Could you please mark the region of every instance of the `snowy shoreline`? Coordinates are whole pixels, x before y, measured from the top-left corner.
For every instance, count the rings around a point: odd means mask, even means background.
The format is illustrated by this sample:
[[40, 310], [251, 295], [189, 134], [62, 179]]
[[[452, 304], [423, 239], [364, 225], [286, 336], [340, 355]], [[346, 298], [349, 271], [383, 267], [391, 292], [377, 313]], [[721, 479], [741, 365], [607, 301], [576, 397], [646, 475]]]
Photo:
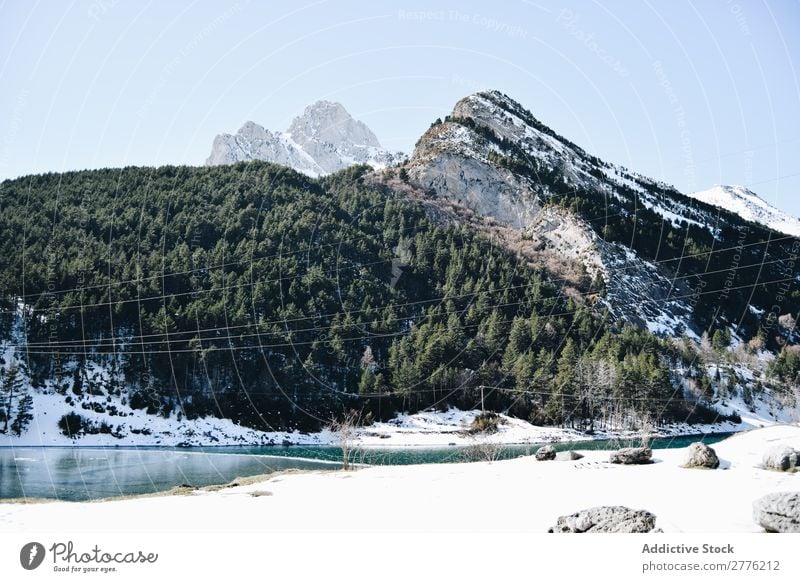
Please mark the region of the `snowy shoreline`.
[[[41, 447], [96, 447], [101, 448], [146, 447], [150, 448], [169, 447], [189, 448], [198, 447], [238, 447], [339, 446], [340, 436], [327, 429], [317, 433], [259, 431], [238, 425], [227, 419], [202, 418], [182, 423], [176, 419], [141, 414], [129, 424], [139, 427], [136, 431], [129, 431], [120, 438], [107, 434], [89, 434], [73, 439], [62, 434], [55, 422], [62, 410], [42, 406], [29, 431], [21, 436], [0, 435], [0, 448]], [[472, 420], [481, 412], [451, 409], [446, 411], [432, 411], [398, 415], [395, 419], [357, 428], [351, 445], [364, 448], [440, 447], [481, 444], [508, 445], [527, 445], [604, 440], [638, 440], [643, 436], [641, 431], [597, 430], [592, 434], [573, 429], [533, 425], [520, 419], [499, 414], [501, 421], [494, 433], [471, 433]], [[672, 424], [649, 431], [646, 436], [655, 438], [734, 433], [772, 425], [789, 419], [768, 419], [763, 415], [743, 416], [741, 423], [723, 422], [712, 424]], [[45, 395], [39, 402], [47, 405]]]
[[[682, 469], [686, 449], [661, 449], [654, 451], [653, 464], [625, 466], [608, 463], [608, 451], [586, 450], [581, 460], [536, 461], [532, 456], [492, 462], [369, 467], [347, 472], [286, 472], [253, 478], [232, 486], [90, 502], [0, 503], [0, 523], [7, 532], [44, 531], [54, 523], [69, 523], [75, 532], [97, 530], [135, 532], [221, 529], [282, 532], [303, 531], [515, 531], [544, 534], [560, 515], [599, 505], [619, 505], [651, 511], [657, 516], [656, 526], [668, 532], [761, 532], [753, 518], [752, 502], [768, 493], [798, 490], [798, 475], [765, 470], [760, 466], [763, 453], [777, 444], [800, 448], [800, 426], [780, 425], [734, 435], [712, 446], [722, 460], [719, 470]], [[351, 507], [386, 504], [388, 494], [392, 500], [392, 513], [369, 520], [352, 520]], [[491, 496], [491, 511], [468, 511], [491, 490], [499, 494]], [[158, 514], [158, 525], [151, 519]]]

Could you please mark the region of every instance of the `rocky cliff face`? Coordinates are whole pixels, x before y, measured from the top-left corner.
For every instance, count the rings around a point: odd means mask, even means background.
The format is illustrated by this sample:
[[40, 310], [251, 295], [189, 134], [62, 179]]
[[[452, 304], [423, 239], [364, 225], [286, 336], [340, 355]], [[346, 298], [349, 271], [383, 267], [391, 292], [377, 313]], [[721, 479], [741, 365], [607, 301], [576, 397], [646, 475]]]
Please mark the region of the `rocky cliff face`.
[[541, 208], [532, 184], [490, 160], [490, 154], [496, 150], [493, 144], [467, 127], [454, 122], [444, 122], [433, 127], [421, 138], [414, 152], [409, 169], [409, 175], [414, 183], [427, 190], [432, 190], [439, 197], [464, 204], [479, 214], [493, 217], [516, 228], [526, 228]]
[[295, 118], [285, 132], [272, 132], [251, 121], [246, 122], [236, 134], [219, 134], [214, 140], [211, 153], [205, 165], [231, 164], [242, 161], [261, 160], [287, 166], [312, 177], [323, 176], [356, 164], [368, 164], [375, 168], [382, 168], [401, 161], [404, 157], [402, 153], [383, 150], [376, 136], [363, 122], [353, 119], [341, 104], [327, 101], [318, 101], [305, 109], [302, 115]]

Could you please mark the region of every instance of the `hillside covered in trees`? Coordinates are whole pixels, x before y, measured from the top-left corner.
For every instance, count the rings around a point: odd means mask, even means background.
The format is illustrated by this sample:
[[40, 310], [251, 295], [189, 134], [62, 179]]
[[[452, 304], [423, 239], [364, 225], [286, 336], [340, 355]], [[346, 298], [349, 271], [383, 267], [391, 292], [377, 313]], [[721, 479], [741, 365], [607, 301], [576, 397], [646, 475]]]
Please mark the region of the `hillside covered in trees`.
[[[601, 280], [574, 288], [466, 226], [435, 219], [425, 204], [363, 179], [366, 167], [354, 167], [317, 181], [269, 163], [255, 162], [222, 167], [127, 168], [40, 175], [4, 182], [0, 188], [0, 291], [3, 300], [0, 337], [31, 382], [31, 390], [62, 394], [77, 412], [61, 420], [67, 433], [81, 430], [78, 402], [86, 395], [116, 399], [154, 415], [187, 417], [218, 416], [261, 430], [317, 430], [341, 413], [354, 408], [375, 419], [390, 419], [396, 412], [449, 407], [502, 411], [535, 423], [590, 428], [630, 423], [711, 422], [718, 416], [707, 404], [724, 388], [727, 394], [754, 389], [738, 375], [708, 377], [706, 363], [720, 359], [730, 339], [717, 335], [706, 354], [687, 338], [662, 338], [612, 317], [594, 298], [604, 293]], [[31, 418], [18, 386], [16, 393], [3, 389], [3, 415], [21, 431]], [[797, 354], [775, 366], [781, 385], [797, 380]], [[20, 384], [4, 370], [4, 385]]]

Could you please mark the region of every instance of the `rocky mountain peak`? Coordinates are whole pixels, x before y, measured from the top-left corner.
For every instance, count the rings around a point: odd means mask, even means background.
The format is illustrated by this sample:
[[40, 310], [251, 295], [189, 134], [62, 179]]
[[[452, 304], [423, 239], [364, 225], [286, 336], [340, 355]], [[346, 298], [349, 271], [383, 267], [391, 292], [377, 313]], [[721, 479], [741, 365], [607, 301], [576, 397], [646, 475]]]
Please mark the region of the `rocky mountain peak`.
[[374, 133], [362, 122], [354, 119], [340, 103], [325, 101], [318, 101], [306, 107], [302, 115], [295, 118], [286, 132], [298, 143], [303, 144], [314, 141], [351, 147], [366, 147], [381, 148], [380, 144]]
[[206, 165], [230, 164], [242, 161], [261, 160], [288, 166], [298, 171], [314, 177], [328, 174], [355, 164], [368, 164], [376, 168], [382, 168], [400, 161], [404, 158], [403, 153], [383, 151], [375, 134], [362, 122], [354, 119], [340, 103], [325, 101], [318, 101], [305, 108], [302, 114], [294, 119], [286, 131], [274, 133], [252, 121], [247, 121], [236, 134], [219, 134], [214, 140], [211, 153], [206, 161]]
[[[538, 170], [549, 173], [557, 170], [564, 180], [577, 184], [592, 180], [594, 159], [578, 147], [548, 128], [517, 102], [499, 91], [481, 91], [462, 98], [444, 120], [433, 124], [417, 143], [408, 169], [409, 175], [418, 186], [435, 192], [438, 196], [464, 204], [479, 214], [491, 216], [514, 228], [524, 229], [531, 225], [547, 189], [538, 178]], [[530, 171], [519, 171], [523, 165]]]
[[237, 134], [252, 141], [255, 140], [265, 140], [273, 135], [262, 126], [252, 121], [246, 121], [238, 131]]
[[[418, 142], [407, 168], [410, 181], [437, 199], [464, 206], [472, 212], [521, 233], [514, 245], [525, 255], [556, 269], [555, 276], [567, 278], [584, 271], [591, 279], [602, 278], [607, 292], [603, 302], [613, 316], [648, 327], [654, 332], [691, 333], [690, 307], [680, 298], [690, 294], [683, 281], [675, 281], [620, 240], [605, 240], [614, 231], [603, 226], [613, 217], [629, 215], [653, 222], [653, 228], [683, 229], [689, 223], [704, 227], [713, 223], [697, 215], [685, 198], [673, 188], [598, 159], [545, 125], [518, 103], [499, 91], [481, 91], [457, 101], [451, 114], [433, 124]], [[579, 196], [603, 212], [599, 219], [587, 220], [587, 213], [568, 203]]]

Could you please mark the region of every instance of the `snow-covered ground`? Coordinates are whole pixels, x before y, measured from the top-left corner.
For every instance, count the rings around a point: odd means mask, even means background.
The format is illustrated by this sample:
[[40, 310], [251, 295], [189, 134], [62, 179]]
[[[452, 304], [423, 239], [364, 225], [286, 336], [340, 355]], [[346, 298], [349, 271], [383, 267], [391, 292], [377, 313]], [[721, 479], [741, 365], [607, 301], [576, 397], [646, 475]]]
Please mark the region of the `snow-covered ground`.
[[[104, 413], [67, 405], [62, 395], [37, 393], [34, 398], [33, 420], [27, 431], [20, 436], [0, 434], [0, 446], [101, 446], [105, 447], [124, 446], [205, 446], [238, 445], [280, 445], [284, 443], [301, 444], [329, 444], [333, 441], [330, 433], [306, 434], [287, 432], [271, 432], [255, 430], [241, 426], [228, 419], [208, 417], [190, 420], [179, 420], [175, 413], [166, 418], [116, 403], [117, 410], [126, 416], [109, 416]], [[84, 434], [74, 439], [64, 435], [58, 426], [59, 418], [70, 412], [76, 412], [93, 423], [110, 422], [119, 436], [108, 434]]]
[[97, 531], [133, 533], [151, 531], [205, 531], [212, 527], [217, 531], [328, 532], [366, 531], [377, 532], [546, 532], [559, 516], [598, 505], [620, 505], [652, 511], [657, 517], [656, 526], [667, 532], [757, 532], [760, 528], [752, 519], [752, 501], [774, 491], [797, 490], [799, 475], [767, 471], [759, 467], [763, 453], [777, 443], [800, 448], [800, 426], [775, 426], [736, 435], [714, 445], [722, 463], [719, 470], [682, 469], [685, 449], [654, 450], [654, 464], [626, 467], [608, 463], [608, 451], [585, 451], [583, 460], [539, 462], [532, 457], [493, 462], [370, 467], [351, 472], [304, 472], [272, 475], [253, 483], [214, 491], [202, 490], [187, 494], [80, 503], [0, 504], [0, 525], [7, 533], [51, 530], [55, 524], [68, 523], [74, 533]]
[[[323, 445], [334, 446], [340, 443], [339, 436], [327, 430], [315, 433], [260, 431], [240, 426], [227, 419], [205, 418], [180, 422], [174, 414], [167, 418], [147, 414], [141, 410], [126, 409], [128, 415], [118, 421], [123, 425], [121, 436], [117, 437], [107, 434], [89, 434], [73, 439], [63, 434], [57, 425], [58, 418], [73, 409], [91, 420], [107, 420], [107, 415], [65, 405], [62, 396], [55, 394], [37, 394], [34, 422], [22, 436], [0, 435], [0, 446], [87, 446], [96, 447], [133, 446], [192, 446]], [[388, 422], [379, 422], [356, 429], [353, 445], [375, 447], [472, 445], [478, 442], [497, 444], [527, 444], [617, 438], [637, 438], [641, 434], [636, 431], [596, 430], [592, 435], [568, 428], [536, 426], [520, 419], [500, 414], [501, 422], [493, 434], [473, 434], [470, 430], [473, 419], [481, 412], [452, 409], [444, 412], [431, 411], [399, 415]], [[743, 423], [722, 422], [714, 424], [675, 424], [658, 427], [649, 436], [674, 436], [707, 433], [736, 432], [795, 420], [785, 410], [771, 417], [767, 405], [762, 405], [755, 414], [733, 401], [722, 407], [726, 412], [740, 412]]]
[[[597, 430], [590, 435], [578, 430], [564, 428], [535, 426], [523, 420], [503, 415], [495, 433], [476, 435], [470, 433], [469, 429], [474, 418], [481, 413], [477, 410], [465, 411], [451, 409], [446, 412], [424, 412], [398, 415], [395, 419], [359, 429], [355, 441], [359, 446], [404, 446], [415, 445], [428, 446], [469, 445], [477, 442], [499, 444], [530, 444], [548, 442], [583, 441], [597, 439], [631, 439], [640, 437], [641, 433], [634, 430]], [[664, 437], [708, 433], [738, 432], [791, 421], [785, 413], [773, 419], [767, 414], [753, 414], [746, 410], [741, 410], [743, 423], [722, 422], [714, 424], [683, 424], [677, 423], [657, 428], [648, 434], [655, 437]]]
[[[0, 434], [0, 447], [9, 446], [183, 446], [338, 445], [341, 439], [328, 430], [312, 433], [273, 431], [267, 425], [260, 429], [244, 427], [230, 420], [211, 417], [188, 420], [174, 411], [167, 417], [148, 414], [144, 410], [132, 408], [125, 390], [119, 395], [103, 392], [94, 395], [84, 391], [79, 395], [58, 393], [49, 379], [42, 388], [34, 388], [12, 346], [0, 343], [0, 356], [6, 369], [13, 363], [20, 366], [25, 387], [33, 396], [33, 419], [23, 435]], [[588, 435], [580, 431], [555, 427], [535, 426], [524, 420], [503, 415], [495, 433], [475, 435], [471, 431], [472, 421], [480, 412], [451, 409], [446, 411], [425, 411], [412, 414], [401, 414], [391, 420], [357, 428], [353, 445], [360, 446], [431, 446], [472, 445], [478, 441], [499, 444], [531, 444], [547, 442], [616, 438], [635, 438], [641, 435], [634, 431], [607, 430]], [[798, 423], [800, 416], [798, 407], [779, 403], [766, 391], [755, 396], [752, 406], [745, 405], [741, 395], [714, 403], [722, 415], [740, 414], [742, 423], [724, 422], [708, 425], [678, 423], [657, 428], [650, 436], [672, 436], [705, 433], [734, 432], [781, 423]], [[96, 430], [95, 434], [80, 434], [76, 439], [65, 435], [59, 427], [59, 419], [71, 412], [79, 414]], [[87, 360], [87, 376], [98, 385], [108, 385], [109, 367]], [[723, 378], [734, 372], [740, 382], [754, 383], [753, 372], [742, 366], [722, 369]], [[717, 369], [711, 364], [706, 371], [713, 376]]]

